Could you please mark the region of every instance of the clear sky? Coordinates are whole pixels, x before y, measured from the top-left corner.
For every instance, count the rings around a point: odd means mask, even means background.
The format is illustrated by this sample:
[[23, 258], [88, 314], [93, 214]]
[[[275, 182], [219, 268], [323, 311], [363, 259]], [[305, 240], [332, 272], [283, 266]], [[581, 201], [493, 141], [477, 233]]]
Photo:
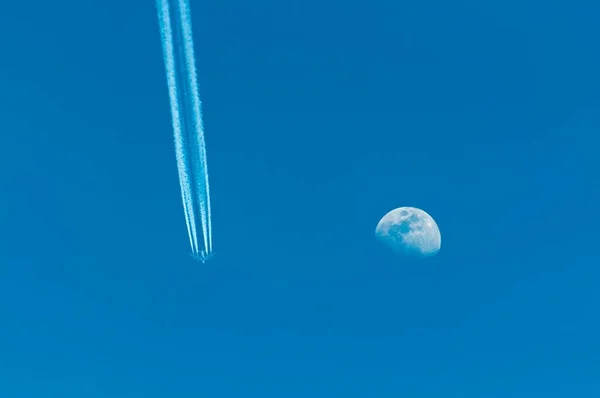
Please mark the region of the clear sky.
[[[194, 33], [205, 120], [212, 194], [215, 258], [204, 266], [191, 260], [179, 192], [165, 78], [154, 1], [5, 1], [0, 12], [1, 61], [0, 72], [0, 396], [8, 398], [337, 397], [418, 398], [600, 397], [600, 311], [598, 238], [600, 98], [599, 2], [508, 0], [446, 2], [440, 1], [242, 0], [192, 1]], [[374, 239], [375, 224], [387, 211], [403, 205], [421, 207], [434, 217], [442, 230], [442, 249], [436, 257], [423, 261], [399, 259]]]

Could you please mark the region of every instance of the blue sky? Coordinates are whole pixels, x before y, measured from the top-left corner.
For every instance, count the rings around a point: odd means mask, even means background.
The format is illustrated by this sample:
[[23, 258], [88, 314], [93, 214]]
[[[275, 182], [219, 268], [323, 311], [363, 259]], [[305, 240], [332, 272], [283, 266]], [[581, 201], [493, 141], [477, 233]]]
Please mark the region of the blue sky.
[[[368, 2], [316, 1], [192, 1], [196, 51], [205, 117], [212, 194], [215, 259], [203, 267], [190, 259], [176, 172], [168, 99], [155, 10], [153, 1], [51, 2], [7, 2], [0, 15], [3, 56], [0, 66], [0, 239], [0, 397], [55, 397], [68, 398], [257, 397], [592, 397], [600, 393], [598, 232], [600, 100], [598, 2], [520, 1], [405, 2], [374, 0]], [[442, 252], [425, 262], [395, 257], [374, 239], [375, 225], [387, 211], [405, 205], [423, 208], [437, 220], [442, 232]]]

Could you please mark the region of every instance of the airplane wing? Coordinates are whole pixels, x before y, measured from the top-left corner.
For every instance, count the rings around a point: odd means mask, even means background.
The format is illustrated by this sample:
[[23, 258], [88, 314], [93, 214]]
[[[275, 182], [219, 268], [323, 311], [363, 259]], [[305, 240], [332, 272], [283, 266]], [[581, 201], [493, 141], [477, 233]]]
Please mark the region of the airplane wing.
[[189, 255], [197, 261], [201, 261], [203, 263], [207, 262], [206, 261], [214, 256], [214, 253], [206, 254], [204, 251], [197, 254], [192, 253]]

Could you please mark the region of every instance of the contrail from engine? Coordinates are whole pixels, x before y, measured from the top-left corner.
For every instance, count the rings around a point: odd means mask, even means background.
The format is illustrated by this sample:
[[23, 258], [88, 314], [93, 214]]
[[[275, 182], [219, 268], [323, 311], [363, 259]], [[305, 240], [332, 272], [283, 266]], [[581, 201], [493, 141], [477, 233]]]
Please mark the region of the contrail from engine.
[[192, 252], [198, 254], [198, 245], [193, 202], [192, 198], [190, 181], [188, 173], [184, 135], [182, 130], [181, 119], [179, 104], [179, 95], [177, 87], [175, 56], [173, 45], [173, 35], [169, 10], [168, 0], [156, 0], [163, 53], [165, 65], [172, 117], [172, 124], [174, 132], [175, 149], [180, 186], [186, 224]]
[[206, 254], [212, 253], [212, 230], [209, 181], [207, 166], [206, 147], [204, 135], [204, 127], [203, 123], [201, 102], [198, 90], [198, 82], [195, 62], [191, 15], [189, 0], [179, 0], [179, 11], [183, 45], [187, 72], [188, 82], [187, 87], [191, 102], [193, 122], [195, 131], [195, 142], [197, 146], [198, 153], [193, 154], [199, 157], [194, 164], [195, 168], [194, 172], [197, 194], [199, 198], [200, 212], [202, 224]]

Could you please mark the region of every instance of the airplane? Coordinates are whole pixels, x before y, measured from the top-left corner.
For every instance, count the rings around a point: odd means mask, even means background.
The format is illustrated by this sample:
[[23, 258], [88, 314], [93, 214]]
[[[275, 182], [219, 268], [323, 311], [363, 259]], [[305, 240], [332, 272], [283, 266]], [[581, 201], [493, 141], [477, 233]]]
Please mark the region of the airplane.
[[204, 263], [214, 256], [214, 253], [206, 254], [206, 252], [205, 251], [201, 251], [201, 252], [197, 254], [192, 253], [189, 255], [197, 261], [201, 261], [203, 263]]

